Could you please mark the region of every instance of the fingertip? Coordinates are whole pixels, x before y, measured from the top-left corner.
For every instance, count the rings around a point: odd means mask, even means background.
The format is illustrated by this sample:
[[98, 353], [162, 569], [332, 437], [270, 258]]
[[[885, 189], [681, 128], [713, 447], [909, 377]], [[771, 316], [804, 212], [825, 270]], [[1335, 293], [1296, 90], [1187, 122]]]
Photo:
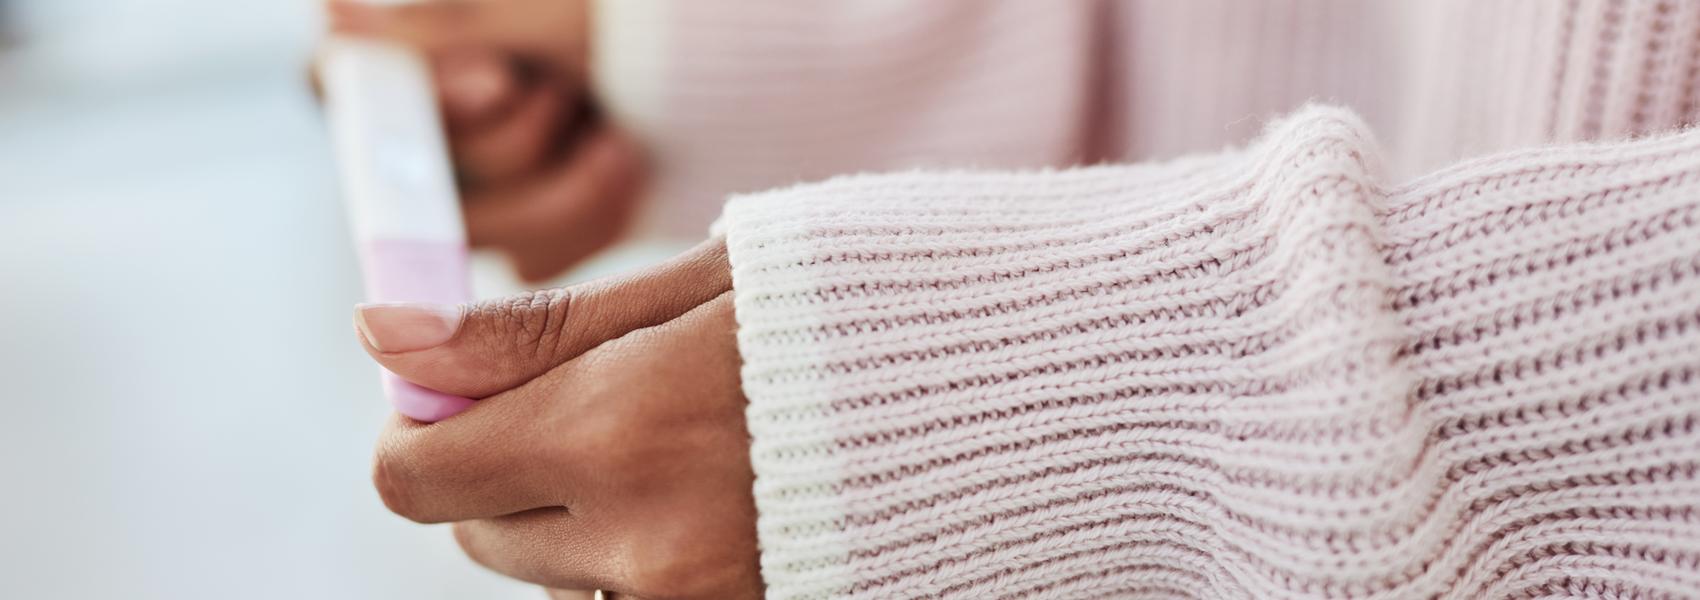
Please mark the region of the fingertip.
[[514, 99], [518, 89], [514, 72], [508, 63], [500, 56], [487, 52], [449, 52], [439, 59], [436, 70], [445, 110], [451, 119], [464, 122], [481, 120]]
[[533, 85], [513, 84], [514, 89], [503, 106], [494, 107], [490, 113], [476, 119], [459, 119], [454, 146], [456, 164], [474, 180], [485, 183], [514, 181], [538, 173], [555, 154], [572, 109], [572, 99], [563, 94], [554, 82], [543, 81]]

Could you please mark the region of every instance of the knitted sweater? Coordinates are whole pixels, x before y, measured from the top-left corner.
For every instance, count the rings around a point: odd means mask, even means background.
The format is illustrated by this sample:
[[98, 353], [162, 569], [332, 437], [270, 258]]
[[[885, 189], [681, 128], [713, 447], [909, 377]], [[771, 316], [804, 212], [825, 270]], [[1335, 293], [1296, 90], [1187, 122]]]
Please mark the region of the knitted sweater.
[[1389, 174], [1405, 179], [1475, 155], [1546, 143], [1618, 138], [1664, 130], [1700, 119], [1700, 0], [856, 0], [843, 3], [778, 0], [607, 0], [596, 5], [597, 86], [611, 112], [643, 139], [656, 161], [656, 178], [641, 230], [696, 239], [730, 195], [856, 172], [929, 168], [1006, 169], [1168, 159], [1247, 142], [1266, 122], [1313, 100], [1350, 106], [1385, 139]]
[[[1026, 0], [818, 3], [618, 0], [601, 4], [598, 57], [611, 110], [652, 145], [661, 166], [656, 211], [691, 230], [727, 195], [831, 174], [922, 167], [735, 197], [722, 214], [734, 271], [765, 580], [773, 597], [1381, 597], [1700, 596], [1700, 131], [1664, 134], [1700, 115], [1700, 2], [1241, 0], [1031, 2]], [[1354, 109], [1309, 108], [1275, 123], [1242, 149], [1172, 158], [1240, 142], [1308, 98], [1330, 98]], [[1097, 159], [1159, 162], [1055, 171], [960, 171], [953, 167], [1055, 167]]]
[[1357, 117], [1318, 107], [1281, 122], [1246, 150], [1157, 164], [1024, 173], [906, 173], [848, 178], [734, 199], [724, 217], [734, 274], [764, 573], [773, 597], [1450, 597], [1461, 598], [1582, 594], [1694, 597], [1700, 587], [1700, 131], [1617, 144], [1562, 146], [1491, 156], [1393, 186], [1380, 175], [1379, 150]]

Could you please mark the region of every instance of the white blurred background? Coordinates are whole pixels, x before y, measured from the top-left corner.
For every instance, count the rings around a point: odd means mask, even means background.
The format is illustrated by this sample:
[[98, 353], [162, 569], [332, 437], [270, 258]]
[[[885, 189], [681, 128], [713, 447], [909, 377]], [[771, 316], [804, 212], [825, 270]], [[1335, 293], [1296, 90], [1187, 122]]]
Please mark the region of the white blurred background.
[[[371, 444], [388, 409], [378, 395], [375, 370], [351, 336], [350, 311], [360, 291], [322, 125], [305, 83], [305, 63], [321, 20], [315, 0], [0, 0], [0, 179], [0, 517], [0, 599], [157, 598], [542, 598], [538, 591], [485, 572], [461, 557], [446, 528], [417, 526], [386, 513], [367, 482]], [[477, 276], [481, 295], [510, 287], [500, 266], [485, 260]], [[630, 265], [628, 256], [602, 260], [600, 271]]]

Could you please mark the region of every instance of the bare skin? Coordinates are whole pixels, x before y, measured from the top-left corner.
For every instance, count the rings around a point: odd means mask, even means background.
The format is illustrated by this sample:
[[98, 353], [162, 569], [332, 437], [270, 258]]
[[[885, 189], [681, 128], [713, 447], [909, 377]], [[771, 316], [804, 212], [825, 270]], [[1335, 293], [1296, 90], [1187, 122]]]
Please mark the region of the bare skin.
[[507, 255], [522, 279], [535, 282], [555, 277], [617, 239], [629, 223], [645, 177], [645, 163], [637, 144], [598, 114], [588, 84], [588, 9], [586, 0], [450, 0], [393, 6], [374, 6], [347, 0], [333, 0], [327, 4], [331, 30], [339, 34], [394, 40], [422, 50], [432, 63], [463, 199], [469, 238], [474, 245], [493, 248]]
[[714, 239], [658, 267], [629, 276], [451, 308], [385, 305], [361, 307], [355, 318], [364, 348], [386, 368], [428, 387], [483, 399], [466, 412], [439, 423], [424, 424], [396, 415], [378, 442], [374, 481], [384, 502], [393, 512], [422, 523], [453, 522], [457, 540], [474, 561], [498, 572], [553, 589], [556, 598], [585, 597], [578, 590], [599, 589], [651, 599], [757, 598], [761, 595], [749, 449], [739, 375], [729, 269], [723, 242]]

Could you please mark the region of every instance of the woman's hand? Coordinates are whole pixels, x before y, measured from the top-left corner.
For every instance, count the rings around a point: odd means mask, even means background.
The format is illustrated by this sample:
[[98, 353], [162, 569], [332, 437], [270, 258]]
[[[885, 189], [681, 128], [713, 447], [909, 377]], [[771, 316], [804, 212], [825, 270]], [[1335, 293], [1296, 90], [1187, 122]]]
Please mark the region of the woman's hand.
[[362, 343], [375, 359], [404, 378], [446, 392], [484, 398], [468, 411], [433, 425], [395, 416], [379, 440], [374, 479], [383, 501], [396, 513], [422, 523], [455, 522], [456, 539], [475, 561], [512, 577], [559, 589], [601, 589], [644, 598], [741, 598], [761, 595], [750, 467], [725, 245], [715, 240], [657, 268], [632, 276], [460, 307], [382, 305], [361, 307], [356, 318]]
[[588, 87], [588, 9], [586, 0], [446, 0], [390, 6], [370, 5], [351, 0], [334, 0], [327, 5], [331, 29], [339, 34], [390, 39], [419, 49], [431, 59], [463, 198], [469, 238], [473, 244], [496, 248], [510, 257], [519, 275], [530, 282], [551, 278], [616, 240], [631, 217], [644, 177], [644, 163], [635, 143], [598, 115]]

